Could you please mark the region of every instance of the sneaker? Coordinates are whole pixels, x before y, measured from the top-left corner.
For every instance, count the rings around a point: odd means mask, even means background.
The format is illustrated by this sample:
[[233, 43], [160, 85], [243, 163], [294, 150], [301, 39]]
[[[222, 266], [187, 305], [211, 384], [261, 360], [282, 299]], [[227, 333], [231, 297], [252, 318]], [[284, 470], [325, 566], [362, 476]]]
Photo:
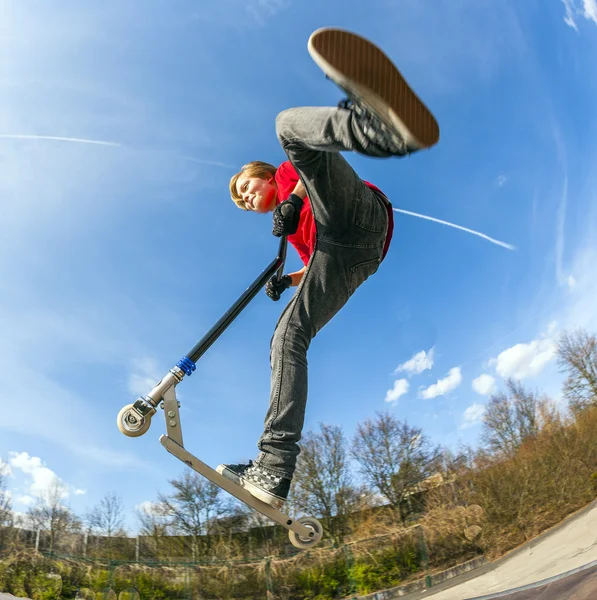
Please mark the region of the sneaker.
[[280, 509], [286, 500], [288, 495], [291, 481], [287, 478], [273, 473], [249, 461], [249, 464], [221, 464], [216, 468], [217, 472], [242, 487], [258, 499], [276, 509]]
[[320, 28], [311, 35], [308, 42], [308, 51], [315, 62], [332, 81], [347, 93], [349, 100], [345, 108], [352, 108], [363, 127], [365, 135], [375, 143], [385, 149], [396, 150], [399, 155], [434, 146], [439, 141], [439, 128], [435, 118], [414, 92], [389, 58], [373, 43], [353, 33], [338, 28]]

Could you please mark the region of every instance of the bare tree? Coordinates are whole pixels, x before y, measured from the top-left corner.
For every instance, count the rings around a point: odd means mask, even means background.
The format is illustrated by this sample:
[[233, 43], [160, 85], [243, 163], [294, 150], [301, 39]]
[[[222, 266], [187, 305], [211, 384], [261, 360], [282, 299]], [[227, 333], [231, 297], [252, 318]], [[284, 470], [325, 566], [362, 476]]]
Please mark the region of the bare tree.
[[210, 530], [215, 541], [212, 545], [211, 555], [218, 558], [229, 559], [240, 554], [245, 558], [253, 556], [255, 552], [260, 556], [273, 554], [278, 548], [276, 534], [272, 535], [273, 525], [271, 520], [236, 499], [230, 499], [224, 516], [214, 520]]
[[455, 452], [447, 448], [442, 449], [439, 465], [441, 465], [441, 471], [447, 480], [469, 472], [472, 462], [472, 456], [473, 452], [472, 448], [461, 447], [457, 452]]
[[341, 427], [320, 424], [320, 432], [309, 432], [304, 435], [293, 481], [291, 499], [292, 505], [300, 510], [323, 517], [326, 521], [326, 531], [334, 543], [341, 544], [347, 532], [348, 519], [351, 514], [363, 507], [366, 495], [364, 491], [355, 487], [350, 469], [347, 446]]
[[6, 479], [10, 471], [8, 465], [0, 457], [0, 550], [4, 549], [8, 544], [12, 537], [12, 531], [10, 528], [14, 526], [14, 518], [12, 510], [12, 501], [10, 492], [7, 488]]
[[506, 382], [507, 391], [494, 394], [490, 397], [483, 420], [483, 431], [480, 439], [486, 446], [488, 451], [499, 456], [512, 456], [523, 442], [537, 435], [541, 428], [541, 422], [542, 404], [547, 403], [546, 399], [540, 399], [536, 393], [527, 391], [521, 383], [509, 378]]
[[597, 406], [597, 340], [594, 335], [590, 335], [582, 328], [571, 333], [565, 332], [561, 335], [558, 345], [557, 353], [560, 370], [568, 375], [563, 385], [563, 392], [568, 401], [572, 411], [577, 412], [591, 406]]
[[0, 527], [9, 527], [13, 525], [13, 519], [11, 495], [7, 489], [6, 478], [10, 471], [8, 465], [0, 457]]
[[48, 532], [50, 537], [48, 550], [53, 553], [65, 535], [81, 531], [81, 521], [62, 500], [66, 497], [66, 487], [55, 477], [48, 488], [38, 495], [34, 505], [27, 512], [26, 521], [27, 525], [35, 530], [43, 530]]
[[441, 470], [441, 459], [442, 453], [440, 447], [432, 447], [420, 428], [410, 427], [406, 421], [401, 422], [389, 413], [378, 413], [376, 421], [368, 420], [358, 426], [352, 445], [352, 455], [359, 464], [362, 472], [368, 483], [373, 487], [388, 501], [403, 523], [406, 517], [404, 503], [409, 494], [424, 480]]
[[158, 494], [161, 513], [168, 517], [168, 524], [176, 531], [191, 537], [193, 561], [200, 554], [208, 552], [211, 544], [211, 529], [216, 519], [226, 513], [227, 507], [221, 497], [221, 489], [197, 473], [186, 471], [183, 478], [168, 481], [174, 488], [174, 493], [169, 495]]
[[163, 512], [163, 508], [158, 504], [145, 505], [134, 512], [136, 516], [139, 524], [139, 535], [150, 538], [154, 547], [153, 551], [156, 557], [160, 557], [164, 539], [169, 533], [170, 528], [167, 516]]
[[124, 506], [121, 498], [113, 492], [105, 494], [98, 504], [94, 506], [86, 516], [86, 521], [91, 531], [95, 531], [107, 538], [108, 558], [112, 558], [114, 546], [113, 541], [114, 536], [125, 536], [124, 523]]

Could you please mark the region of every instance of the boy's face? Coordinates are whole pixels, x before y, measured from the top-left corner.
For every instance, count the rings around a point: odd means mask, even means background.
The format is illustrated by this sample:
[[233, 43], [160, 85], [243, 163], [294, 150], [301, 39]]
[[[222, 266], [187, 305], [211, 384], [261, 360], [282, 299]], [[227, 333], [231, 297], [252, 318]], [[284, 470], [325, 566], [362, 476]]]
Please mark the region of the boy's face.
[[253, 212], [261, 213], [265, 213], [273, 211], [276, 205], [277, 193], [277, 188], [274, 178], [270, 175], [266, 180], [258, 177], [249, 177], [241, 173], [236, 183], [237, 193], [242, 199], [247, 209]]

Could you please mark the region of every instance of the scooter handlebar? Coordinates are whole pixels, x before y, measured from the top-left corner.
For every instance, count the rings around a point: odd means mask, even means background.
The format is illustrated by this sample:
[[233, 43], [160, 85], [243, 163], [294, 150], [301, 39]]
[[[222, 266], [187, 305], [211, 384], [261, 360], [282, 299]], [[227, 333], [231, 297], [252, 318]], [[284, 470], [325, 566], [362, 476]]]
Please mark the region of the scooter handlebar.
[[279, 267], [276, 273], [276, 279], [278, 282], [282, 279], [284, 269], [287, 251], [287, 237], [285, 236], [281, 238], [278, 254], [278, 258], [281, 262]]
[[[285, 262], [287, 246], [287, 238], [285, 235], [281, 240], [279, 249], [278, 256], [281, 261], [280, 267], [278, 269], [276, 273], [276, 279], [278, 283], [282, 279]], [[295, 212], [295, 208], [292, 204], [284, 203], [281, 208], [282, 215], [289, 218], [293, 216]]]

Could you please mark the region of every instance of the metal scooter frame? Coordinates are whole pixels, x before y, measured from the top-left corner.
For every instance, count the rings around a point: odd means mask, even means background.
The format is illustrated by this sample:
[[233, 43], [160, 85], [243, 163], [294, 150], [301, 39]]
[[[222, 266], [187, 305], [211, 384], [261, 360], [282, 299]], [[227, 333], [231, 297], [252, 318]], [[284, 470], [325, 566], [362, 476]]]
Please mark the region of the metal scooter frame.
[[[304, 548], [315, 545], [322, 537], [321, 525], [316, 519], [309, 517], [296, 521], [284, 513], [263, 502], [200, 460], [184, 448], [179, 411], [180, 404], [177, 400], [175, 388], [184, 378], [185, 372], [178, 364], [153, 388], [147, 396], [138, 398], [135, 403], [124, 407], [118, 416], [118, 426], [122, 433], [133, 437], [141, 435], [148, 430], [151, 418], [157, 411], [158, 403], [164, 410], [166, 419], [167, 433], [159, 438], [166, 450], [197, 472], [242, 502], [289, 530], [292, 543], [297, 547]], [[287, 241], [284, 236], [280, 242], [277, 256], [232, 306], [189, 352], [186, 356], [193, 364], [202, 356], [254, 297], [275, 272], [280, 280], [286, 259]], [[308, 522], [308, 527], [300, 522]]]

